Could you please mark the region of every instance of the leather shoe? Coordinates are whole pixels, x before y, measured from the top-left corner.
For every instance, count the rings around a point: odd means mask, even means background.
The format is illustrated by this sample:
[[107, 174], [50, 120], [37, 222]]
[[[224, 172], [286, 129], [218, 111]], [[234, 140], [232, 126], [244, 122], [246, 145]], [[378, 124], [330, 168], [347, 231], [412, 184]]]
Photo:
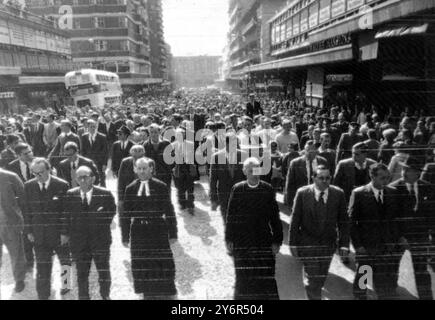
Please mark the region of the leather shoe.
[[16, 281], [15, 289], [14, 289], [16, 293], [21, 293], [25, 288], [25, 282], [23, 281], [18, 281], [17, 283]]
[[104, 296], [103, 295], [102, 300], [111, 300], [110, 296]]

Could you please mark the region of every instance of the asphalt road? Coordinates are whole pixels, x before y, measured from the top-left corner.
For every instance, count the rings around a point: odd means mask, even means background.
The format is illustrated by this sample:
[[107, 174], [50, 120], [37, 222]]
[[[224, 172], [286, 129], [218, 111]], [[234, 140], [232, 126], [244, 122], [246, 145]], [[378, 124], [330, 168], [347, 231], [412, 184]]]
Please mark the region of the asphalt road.
[[[179, 233], [179, 241], [172, 246], [176, 265], [176, 282], [179, 300], [194, 300], [201, 299], [215, 300], [219, 299], [228, 300], [232, 299], [234, 280], [234, 272], [232, 258], [227, 255], [224, 243], [223, 226], [222, 218], [219, 211], [211, 211], [208, 199], [208, 181], [203, 177], [201, 182], [195, 184], [196, 207], [195, 216], [191, 216], [186, 212], [181, 212], [175, 204]], [[122, 247], [117, 216], [112, 225], [113, 241], [111, 249], [112, 299], [127, 300], [135, 300], [141, 298], [133, 292], [130, 264], [130, 256], [129, 249]], [[290, 255], [288, 245], [284, 244], [277, 256], [276, 273], [280, 299], [285, 300], [295, 300], [306, 299], [303, 283], [301, 263]], [[354, 276], [353, 268], [344, 266], [338, 257], [333, 258], [324, 292], [324, 299], [343, 300], [352, 299], [352, 283]], [[35, 287], [35, 272], [27, 275], [25, 290], [19, 294], [14, 293], [14, 283], [10, 266], [9, 256], [4, 247], [0, 282], [1, 286], [0, 299], [5, 300], [32, 300], [37, 299]], [[410, 256], [407, 252], [401, 262], [399, 286], [400, 299], [416, 299], [417, 295]], [[77, 299], [76, 277], [74, 267], [71, 274], [72, 292], [62, 297], [60, 295], [60, 267], [56, 257], [53, 268], [52, 287], [52, 299]], [[278, 193], [277, 198], [280, 205], [286, 244], [288, 237], [288, 225], [289, 221], [288, 210], [282, 203], [283, 197]], [[98, 276], [93, 265], [90, 277], [90, 290], [92, 299], [100, 299], [98, 292]], [[112, 179], [108, 179], [108, 189], [116, 191], [116, 182]], [[173, 192], [173, 203], [175, 203], [175, 192]], [[373, 300], [375, 295], [371, 292]], [[433, 289], [435, 284], [433, 280]]]

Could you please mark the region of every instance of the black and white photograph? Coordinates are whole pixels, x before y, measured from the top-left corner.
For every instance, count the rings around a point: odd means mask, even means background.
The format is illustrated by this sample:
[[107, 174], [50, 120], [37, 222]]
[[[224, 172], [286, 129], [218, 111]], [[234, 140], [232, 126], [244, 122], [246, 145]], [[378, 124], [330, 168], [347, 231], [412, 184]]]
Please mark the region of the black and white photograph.
[[435, 284], [435, 0], [0, 0], [0, 300], [129, 300], [164, 301], [168, 307], [155, 310], [165, 319], [240, 316], [256, 318], [271, 313], [270, 301], [331, 300], [434, 300]]

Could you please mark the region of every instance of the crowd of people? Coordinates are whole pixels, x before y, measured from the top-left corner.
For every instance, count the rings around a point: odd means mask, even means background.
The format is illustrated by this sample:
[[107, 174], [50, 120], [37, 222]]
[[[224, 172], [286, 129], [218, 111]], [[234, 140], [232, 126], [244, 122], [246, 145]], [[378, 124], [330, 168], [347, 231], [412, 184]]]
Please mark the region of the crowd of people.
[[[172, 299], [176, 297], [175, 268], [171, 245], [177, 238], [176, 209], [196, 216], [194, 186], [204, 172], [208, 177], [211, 211], [221, 210], [227, 250], [234, 260], [236, 278], [234, 299], [279, 299], [275, 276], [275, 258], [285, 240], [289, 244], [292, 255], [303, 263], [306, 294], [309, 299], [320, 299], [333, 255], [337, 252], [344, 263], [349, 265], [351, 247], [355, 253], [356, 273], [353, 292], [356, 299], [367, 299], [367, 286], [361, 285], [367, 267], [372, 269], [374, 288], [379, 299], [396, 299], [400, 261], [406, 249], [411, 253], [419, 299], [432, 299], [431, 279], [427, 267], [432, 263], [435, 223], [433, 205], [435, 201], [435, 117], [403, 111], [399, 116], [360, 106], [340, 107], [336, 106], [310, 107], [303, 100], [251, 95], [247, 98], [220, 92], [179, 91], [172, 94], [131, 94], [121, 105], [78, 108], [71, 106], [58, 110], [40, 109], [4, 116], [0, 120], [0, 192], [0, 247], [5, 245], [9, 251], [17, 293], [25, 290], [25, 276], [36, 266], [36, 288], [39, 299], [49, 299], [51, 291], [52, 255], [58, 255], [63, 275], [76, 266], [79, 299], [89, 299], [89, 272], [93, 260], [98, 271], [101, 298], [110, 299], [111, 278], [110, 269], [111, 224], [115, 216], [119, 217], [123, 245], [130, 249], [134, 291], [148, 299]], [[283, 194], [291, 216], [289, 239], [285, 239], [276, 192]], [[105, 187], [108, 175], [118, 180], [115, 196]], [[70, 284], [63, 281], [62, 296], [70, 291]], [[172, 185], [176, 191], [177, 205], [171, 203]], [[168, 162], [168, 154], [180, 160]]]

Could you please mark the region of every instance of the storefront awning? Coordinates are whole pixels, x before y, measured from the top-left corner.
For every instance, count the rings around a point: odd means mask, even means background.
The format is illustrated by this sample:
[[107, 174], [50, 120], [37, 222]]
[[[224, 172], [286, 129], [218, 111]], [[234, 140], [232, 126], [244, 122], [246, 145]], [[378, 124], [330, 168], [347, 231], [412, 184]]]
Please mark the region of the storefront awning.
[[397, 37], [409, 35], [422, 34], [426, 33], [428, 29], [428, 23], [426, 23], [421, 25], [415, 26], [402, 26], [394, 28], [384, 29], [376, 33], [375, 38], [376, 39], [389, 38], [393, 37]]
[[253, 72], [264, 71], [277, 69], [290, 68], [302, 67], [311, 65], [329, 63], [335, 62], [353, 60], [353, 55], [352, 44], [342, 46], [322, 51], [282, 59], [260, 64], [248, 67], [248, 71]]

